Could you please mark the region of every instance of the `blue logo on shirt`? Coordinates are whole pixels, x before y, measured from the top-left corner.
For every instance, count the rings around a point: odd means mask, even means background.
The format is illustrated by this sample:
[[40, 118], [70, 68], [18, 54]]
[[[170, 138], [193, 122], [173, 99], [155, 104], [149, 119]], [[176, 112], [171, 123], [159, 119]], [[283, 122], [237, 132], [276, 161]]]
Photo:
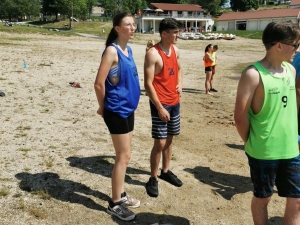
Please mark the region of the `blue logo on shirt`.
[[173, 68], [168, 68], [169, 72], [169, 74], [170, 76], [174, 75], [174, 71]]

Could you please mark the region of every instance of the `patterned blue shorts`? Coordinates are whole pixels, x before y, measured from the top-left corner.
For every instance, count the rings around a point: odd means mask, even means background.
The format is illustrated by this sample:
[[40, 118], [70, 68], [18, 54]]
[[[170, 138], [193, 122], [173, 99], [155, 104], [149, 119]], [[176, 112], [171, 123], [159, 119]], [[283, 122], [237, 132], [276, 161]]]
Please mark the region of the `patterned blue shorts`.
[[150, 100], [150, 105], [152, 121], [152, 138], [157, 139], [166, 139], [168, 134], [169, 135], [179, 135], [180, 131], [180, 103], [177, 104], [173, 106], [171, 106], [161, 105], [169, 112], [170, 116], [170, 121], [165, 122], [160, 119], [156, 108], [152, 102]]
[[264, 198], [269, 197], [273, 194], [274, 190], [274, 184], [275, 182], [278, 191], [278, 195], [282, 197], [300, 198], [300, 156], [290, 159], [274, 160], [262, 160], [253, 158], [246, 153], [249, 162], [251, 179], [254, 187], [254, 196], [258, 198]]

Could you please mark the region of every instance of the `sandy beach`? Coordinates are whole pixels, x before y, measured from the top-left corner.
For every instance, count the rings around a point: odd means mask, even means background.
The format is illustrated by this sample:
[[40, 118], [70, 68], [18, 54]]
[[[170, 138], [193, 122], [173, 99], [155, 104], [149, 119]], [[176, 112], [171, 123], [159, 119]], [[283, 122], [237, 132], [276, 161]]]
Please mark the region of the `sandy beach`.
[[[93, 85], [104, 47], [104, 40], [79, 36], [67, 37], [38, 34], [13, 34], [0, 32], [0, 90], [7, 95], [0, 98], [0, 167], [0, 225], [22, 225], [127, 224], [138, 224], [169, 223], [175, 225], [247, 225], [252, 224], [250, 205], [252, 189], [247, 159], [243, 150], [243, 144], [234, 125], [233, 114], [236, 90], [241, 71], [247, 65], [262, 58], [264, 54], [264, 48], [260, 40], [250, 40], [237, 37], [235, 40], [178, 40], [178, 44], [183, 72], [183, 92], [181, 98], [181, 133], [174, 141], [171, 169], [184, 183], [182, 187], [178, 188], [159, 180], [159, 198], [152, 198], [147, 195], [144, 185], [149, 180], [150, 168], [149, 158], [152, 145], [149, 100], [144, 91], [143, 78], [143, 66], [146, 43], [148, 39], [160, 40], [158, 35], [146, 35], [130, 43], [139, 74], [141, 89], [140, 103], [135, 115], [135, 127], [132, 148], [132, 158], [127, 171], [125, 187], [128, 194], [141, 200], [141, 207], [133, 210], [138, 216], [132, 223], [121, 222], [106, 213], [107, 203], [111, 195], [110, 177], [114, 159], [114, 151], [108, 131], [102, 118], [96, 114], [98, 107]], [[219, 45], [218, 60], [214, 85], [218, 92], [211, 96], [205, 95], [204, 87], [205, 73], [202, 59], [205, 46], [210, 43]], [[269, 205], [270, 225], [282, 225], [285, 201], [275, 193]], [[82, 88], [71, 87], [68, 82], [79, 82]]]

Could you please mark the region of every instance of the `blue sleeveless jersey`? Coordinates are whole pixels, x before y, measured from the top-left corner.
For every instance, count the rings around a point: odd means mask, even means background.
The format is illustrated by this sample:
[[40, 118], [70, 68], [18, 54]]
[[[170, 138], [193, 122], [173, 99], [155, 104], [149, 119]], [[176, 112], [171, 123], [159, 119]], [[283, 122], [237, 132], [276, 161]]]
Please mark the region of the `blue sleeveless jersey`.
[[137, 70], [136, 65], [132, 56], [132, 52], [131, 47], [127, 46], [128, 53], [128, 57], [123, 54], [119, 48], [112, 44], [109, 46], [113, 46], [116, 48], [118, 56], [118, 70], [120, 75], [120, 79], [117, 84], [113, 84], [110, 82], [108, 77], [106, 78], [105, 85], [106, 90], [105, 94], [104, 107], [110, 111], [116, 113], [123, 118], [128, 118], [135, 110], [137, 108], [140, 97], [140, 88], [138, 74]]

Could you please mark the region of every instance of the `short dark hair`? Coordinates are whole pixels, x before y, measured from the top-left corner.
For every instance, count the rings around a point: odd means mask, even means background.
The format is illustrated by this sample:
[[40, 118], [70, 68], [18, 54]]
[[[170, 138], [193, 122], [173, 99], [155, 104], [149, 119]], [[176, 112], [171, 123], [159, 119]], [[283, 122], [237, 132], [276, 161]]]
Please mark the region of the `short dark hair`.
[[298, 25], [294, 23], [288, 22], [270, 22], [265, 28], [263, 32], [262, 39], [262, 41], [268, 51], [272, 46], [278, 42], [283, 42], [292, 44], [296, 42], [298, 43], [300, 39], [300, 29]]
[[218, 45], [214, 45], [213, 48], [217, 50], [218, 50]]
[[173, 18], [166, 18], [162, 20], [159, 25], [159, 32], [161, 35], [163, 31], [167, 31], [168, 32], [169, 30], [183, 27], [182, 23], [179, 21]]

